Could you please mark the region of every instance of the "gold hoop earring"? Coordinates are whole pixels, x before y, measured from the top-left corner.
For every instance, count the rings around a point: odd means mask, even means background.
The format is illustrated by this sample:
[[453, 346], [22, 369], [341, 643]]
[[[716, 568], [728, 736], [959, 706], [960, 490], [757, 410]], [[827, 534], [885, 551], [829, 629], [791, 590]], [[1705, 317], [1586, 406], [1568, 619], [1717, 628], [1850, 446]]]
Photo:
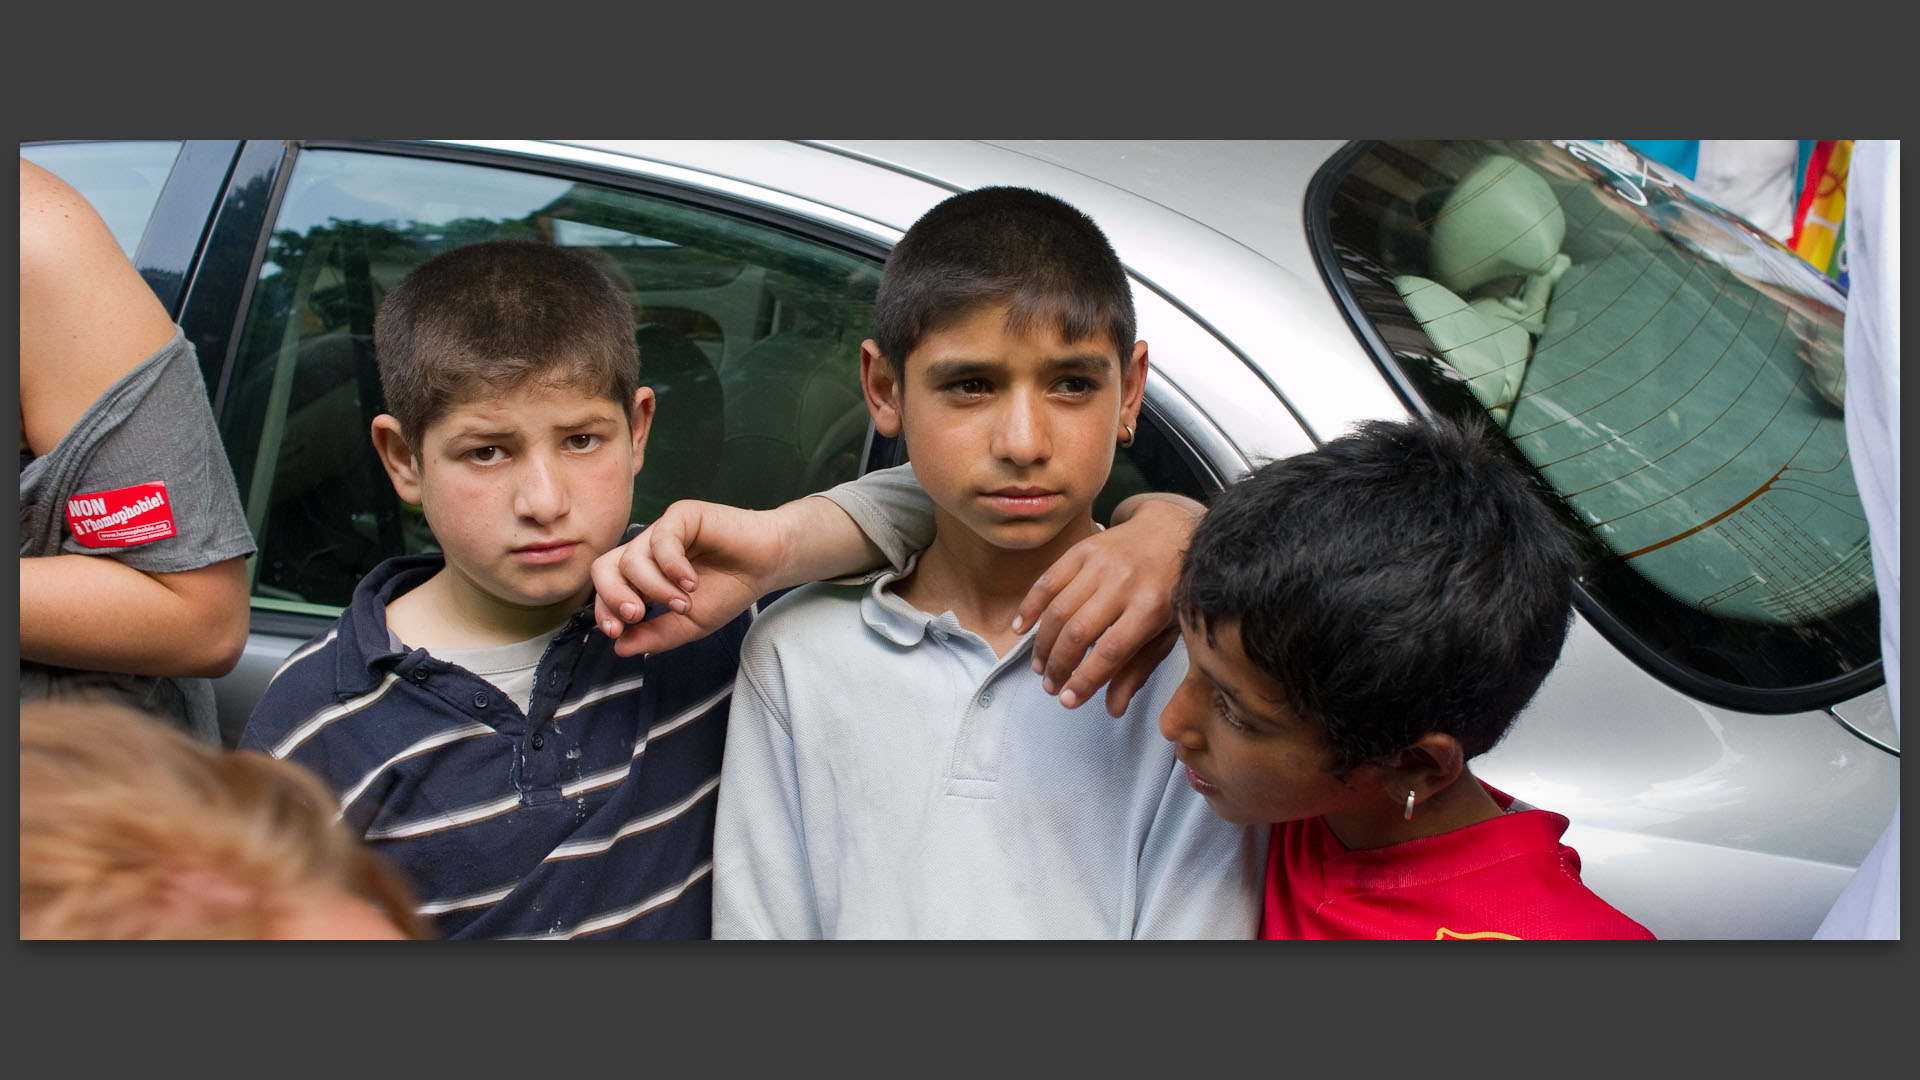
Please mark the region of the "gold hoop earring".
[[1405, 806], [1403, 820], [1410, 821], [1412, 817], [1415, 803], [1416, 794], [1414, 790], [1409, 790]]
[[1120, 440], [1118, 444], [1121, 448], [1126, 448], [1132, 446], [1135, 440], [1135, 434], [1133, 426], [1122, 424], [1125, 434], [1124, 439]]

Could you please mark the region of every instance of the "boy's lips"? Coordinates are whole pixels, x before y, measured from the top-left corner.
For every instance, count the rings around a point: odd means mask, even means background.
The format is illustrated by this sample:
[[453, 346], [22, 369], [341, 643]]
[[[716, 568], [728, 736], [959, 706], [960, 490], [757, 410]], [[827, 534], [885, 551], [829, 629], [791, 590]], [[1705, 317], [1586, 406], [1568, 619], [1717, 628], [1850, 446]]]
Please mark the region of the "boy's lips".
[[577, 541], [553, 541], [524, 545], [513, 549], [512, 554], [522, 562], [538, 565], [542, 565], [566, 561], [580, 547]]
[[983, 497], [988, 504], [1003, 514], [1020, 516], [1044, 513], [1056, 507], [1065, 498], [1059, 493], [1049, 489], [1034, 487], [1011, 486], [984, 493]]
[[1190, 766], [1186, 766], [1187, 778], [1191, 786], [1203, 796], [1219, 794], [1219, 789], [1200, 775]]

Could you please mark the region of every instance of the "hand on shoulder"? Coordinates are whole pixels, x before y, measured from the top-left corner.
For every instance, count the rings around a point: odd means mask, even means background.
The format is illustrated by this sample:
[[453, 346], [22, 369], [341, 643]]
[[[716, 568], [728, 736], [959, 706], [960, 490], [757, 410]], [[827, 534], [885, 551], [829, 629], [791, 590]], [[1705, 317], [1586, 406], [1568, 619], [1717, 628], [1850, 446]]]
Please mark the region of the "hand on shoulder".
[[1206, 508], [1192, 499], [1169, 493], [1147, 493], [1128, 499], [1115, 511], [1113, 526], [1076, 544], [1037, 580], [1019, 609], [1016, 629], [1038, 621], [1034, 649], [1036, 672], [1042, 674], [1045, 688], [1070, 709], [1080, 706], [1105, 684], [1107, 711], [1118, 718], [1179, 638], [1171, 600], [1186, 542]]
[[[665, 651], [708, 635], [731, 622], [763, 594], [795, 582], [783, 581], [783, 570], [790, 561], [790, 536], [781, 510], [751, 511], [716, 503], [686, 500], [673, 503], [634, 539], [603, 554], [593, 563], [596, 626], [615, 641], [615, 653], [624, 656]], [[649, 607], [667, 609], [642, 621]]]

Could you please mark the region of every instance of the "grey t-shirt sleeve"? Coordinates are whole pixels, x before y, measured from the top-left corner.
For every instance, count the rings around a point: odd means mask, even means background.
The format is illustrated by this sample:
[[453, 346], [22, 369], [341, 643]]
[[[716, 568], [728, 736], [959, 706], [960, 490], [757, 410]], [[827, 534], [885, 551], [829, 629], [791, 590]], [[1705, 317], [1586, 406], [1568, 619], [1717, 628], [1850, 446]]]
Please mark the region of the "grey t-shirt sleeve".
[[[52, 450], [28, 463], [20, 473], [21, 556], [72, 553], [111, 557], [149, 574], [192, 570], [254, 552], [254, 544], [214, 420], [193, 346], [177, 329], [173, 339], [102, 394]], [[74, 496], [120, 489], [153, 482], [163, 482], [176, 532], [170, 537], [125, 547], [92, 548], [78, 543], [67, 526], [65, 507]]]
[[840, 506], [881, 550], [895, 570], [903, 572], [911, 556], [931, 545], [935, 530], [933, 504], [917, 480], [911, 466], [907, 464], [873, 472], [820, 493]]

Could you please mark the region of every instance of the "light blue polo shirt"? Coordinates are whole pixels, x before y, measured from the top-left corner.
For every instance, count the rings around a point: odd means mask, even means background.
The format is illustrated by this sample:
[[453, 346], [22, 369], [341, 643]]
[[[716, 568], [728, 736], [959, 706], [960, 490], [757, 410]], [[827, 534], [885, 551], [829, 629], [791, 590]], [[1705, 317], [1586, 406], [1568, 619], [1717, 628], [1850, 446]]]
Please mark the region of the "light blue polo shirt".
[[714, 929], [715, 937], [818, 938], [1253, 938], [1257, 928], [1267, 829], [1234, 827], [1215, 816], [1188, 783], [1156, 719], [1186, 671], [1185, 652], [1177, 647], [1117, 721], [1097, 703], [1070, 711], [1044, 692], [1031, 667], [1032, 631], [1003, 658], [946, 612], [936, 616], [915, 609], [889, 589], [903, 575], [889, 570], [862, 585], [820, 584], [798, 589], [764, 612], [745, 641], [729, 727], [716, 823]]

